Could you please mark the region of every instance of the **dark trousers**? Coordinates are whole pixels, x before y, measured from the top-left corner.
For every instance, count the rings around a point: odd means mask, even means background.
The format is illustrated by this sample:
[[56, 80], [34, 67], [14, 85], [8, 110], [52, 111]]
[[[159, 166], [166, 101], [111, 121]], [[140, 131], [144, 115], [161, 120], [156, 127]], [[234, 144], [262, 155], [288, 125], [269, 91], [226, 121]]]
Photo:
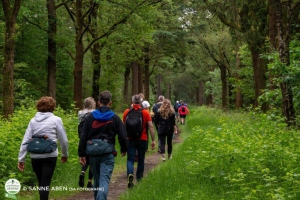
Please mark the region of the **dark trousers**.
[[138, 161], [136, 175], [137, 180], [141, 180], [143, 178], [144, 168], [145, 156], [147, 145], [147, 141], [145, 140], [128, 140], [127, 160], [127, 177], [129, 174], [133, 174], [134, 168], [134, 164], [135, 154], [137, 150], [138, 156]]
[[50, 187], [51, 180], [56, 166], [57, 158], [58, 157], [48, 157], [50, 158], [31, 159], [32, 166], [33, 170], [35, 173], [38, 180], [40, 200], [48, 200]]
[[171, 154], [172, 152], [172, 145], [173, 133], [171, 132], [167, 134], [159, 134], [160, 146], [161, 144], [160, 148], [161, 154], [165, 154], [165, 148], [166, 138], [167, 140], [168, 150], [168, 154]]
[[[82, 166], [81, 170], [85, 172], [86, 172], [87, 169], [90, 165], [90, 160], [88, 155], [86, 158], [86, 164], [83, 166]], [[92, 179], [93, 177], [92, 171], [90, 166], [89, 170], [88, 177], [88, 179]]]

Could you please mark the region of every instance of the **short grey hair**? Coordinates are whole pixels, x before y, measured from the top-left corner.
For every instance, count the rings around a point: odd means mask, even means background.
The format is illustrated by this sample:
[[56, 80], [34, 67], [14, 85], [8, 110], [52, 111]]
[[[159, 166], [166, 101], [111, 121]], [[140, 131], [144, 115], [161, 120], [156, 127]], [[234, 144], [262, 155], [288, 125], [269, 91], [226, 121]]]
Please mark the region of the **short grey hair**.
[[158, 101], [162, 102], [164, 100], [164, 96], [162, 95], [161, 94], [158, 98]]
[[139, 94], [136, 94], [132, 96], [132, 103], [136, 104], [140, 104], [141, 102], [141, 98]]

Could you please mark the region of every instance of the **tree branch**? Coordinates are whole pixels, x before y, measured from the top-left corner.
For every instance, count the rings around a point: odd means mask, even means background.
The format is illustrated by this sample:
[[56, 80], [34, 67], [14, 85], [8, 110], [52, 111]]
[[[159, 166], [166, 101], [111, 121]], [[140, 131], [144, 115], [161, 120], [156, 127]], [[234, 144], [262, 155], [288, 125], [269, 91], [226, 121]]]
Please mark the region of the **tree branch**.
[[27, 18], [24, 16], [22, 17], [29, 23], [37, 27], [43, 31], [46, 32], [48, 32], [48, 30], [44, 29], [38, 24], [35, 23], [31, 21]]
[[113, 32], [116, 28], [118, 26], [121, 24], [125, 23], [129, 18], [135, 11], [138, 8], [143, 5], [146, 1], [145, 0], [141, 2], [134, 8], [134, 9], [130, 11], [130, 13], [122, 19], [111, 26], [107, 31], [108, 32], [106, 32], [98, 37], [92, 40], [91, 42], [84, 51], [84, 53], [88, 51], [91, 46], [97, 41], [105, 37], [107, 37], [113, 33]]
[[63, 3], [63, 4], [65, 7], [70, 17], [75, 24], [75, 20], [71, 10], [69, 8], [66, 3]]
[[68, 0], [65, 2], [60, 3], [55, 6], [55, 9], [57, 9], [62, 6], [65, 6], [63, 5], [73, 0]]
[[96, 5], [96, 3], [94, 2], [90, 9], [83, 15], [83, 19], [88, 13], [88, 23], [82, 33], [81, 34], [80, 39], [81, 41], [86, 31], [88, 30], [91, 23], [91, 15]]

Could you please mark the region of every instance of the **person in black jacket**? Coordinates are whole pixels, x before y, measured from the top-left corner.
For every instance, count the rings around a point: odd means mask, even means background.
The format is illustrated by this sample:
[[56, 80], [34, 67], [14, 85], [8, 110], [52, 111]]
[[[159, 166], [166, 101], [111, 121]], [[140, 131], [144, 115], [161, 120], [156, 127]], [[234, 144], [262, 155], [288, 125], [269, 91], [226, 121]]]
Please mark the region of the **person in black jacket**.
[[[86, 162], [86, 151], [87, 141], [93, 139], [104, 139], [114, 145], [115, 145], [115, 138], [118, 134], [118, 140], [120, 144], [122, 157], [126, 155], [127, 149], [126, 129], [119, 116], [114, 113], [110, 108], [112, 103], [111, 98], [112, 96], [110, 92], [106, 90], [100, 93], [98, 102], [99, 108], [87, 116], [83, 125], [82, 131], [79, 144], [78, 152], [80, 163], [85, 166]], [[93, 188], [94, 192], [94, 199], [99, 200], [107, 199], [107, 197], [110, 179], [114, 168], [114, 156], [116, 156], [116, 151], [110, 154], [106, 154], [99, 156], [89, 156], [92, 173], [94, 176], [94, 184]]]
[[168, 99], [164, 99], [158, 111], [158, 115], [155, 118], [155, 122], [158, 126], [158, 134], [160, 142], [161, 147], [160, 148], [163, 162], [164, 161], [166, 160], [165, 151], [165, 146], [166, 140], [167, 138], [168, 154], [168, 159], [172, 159], [172, 141], [173, 135], [177, 134], [177, 129], [175, 119], [175, 112], [170, 100]]

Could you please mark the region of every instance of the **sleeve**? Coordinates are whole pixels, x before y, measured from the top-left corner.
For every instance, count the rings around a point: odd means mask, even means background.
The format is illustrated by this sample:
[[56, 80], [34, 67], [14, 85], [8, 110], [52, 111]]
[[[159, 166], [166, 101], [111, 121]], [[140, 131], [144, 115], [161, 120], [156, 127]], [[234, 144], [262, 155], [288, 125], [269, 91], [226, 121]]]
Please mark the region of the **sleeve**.
[[175, 114], [172, 114], [171, 117], [171, 125], [172, 127], [176, 125], [175, 116]]
[[86, 119], [83, 124], [81, 131], [80, 139], [78, 147], [78, 156], [81, 157], [86, 157], [85, 148], [86, 150], [87, 138], [87, 122], [88, 120]]
[[117, 120], [116, 118], [118, 129], [118, 139], [121, 149], [120, 149], [122, 153], [127, 152], [127, 133], [125, 127], [125, 126], [119, 117], [117, 115]]
[[185, 107], [187, 111], [187, 112], [185, 113], [190, 114], [190, 112], [187, 107]]
[[57, 134], [58, 138], [62, 151], [62, 156], [64, 157], [68, 157], [68, 141], [66, 132], [64, 128], [63, 123], [61, 119], [62, 118], [58, 118], [57, 123]]
[[25, 162], [25, 160], [27, 152], [27, 145], [26, 143], [32, 138], [32, 134], [31, 121], [30, 121], [27, 128], [22, 141], [21, 146], [20, 144], [20, 149], [18, 157], [18, 162]]
[[127, 114], [128, 114], [129, 110], [130, 109], [126, 109], [123, 114], [122, 118], [123, 122], [125, 122]]

